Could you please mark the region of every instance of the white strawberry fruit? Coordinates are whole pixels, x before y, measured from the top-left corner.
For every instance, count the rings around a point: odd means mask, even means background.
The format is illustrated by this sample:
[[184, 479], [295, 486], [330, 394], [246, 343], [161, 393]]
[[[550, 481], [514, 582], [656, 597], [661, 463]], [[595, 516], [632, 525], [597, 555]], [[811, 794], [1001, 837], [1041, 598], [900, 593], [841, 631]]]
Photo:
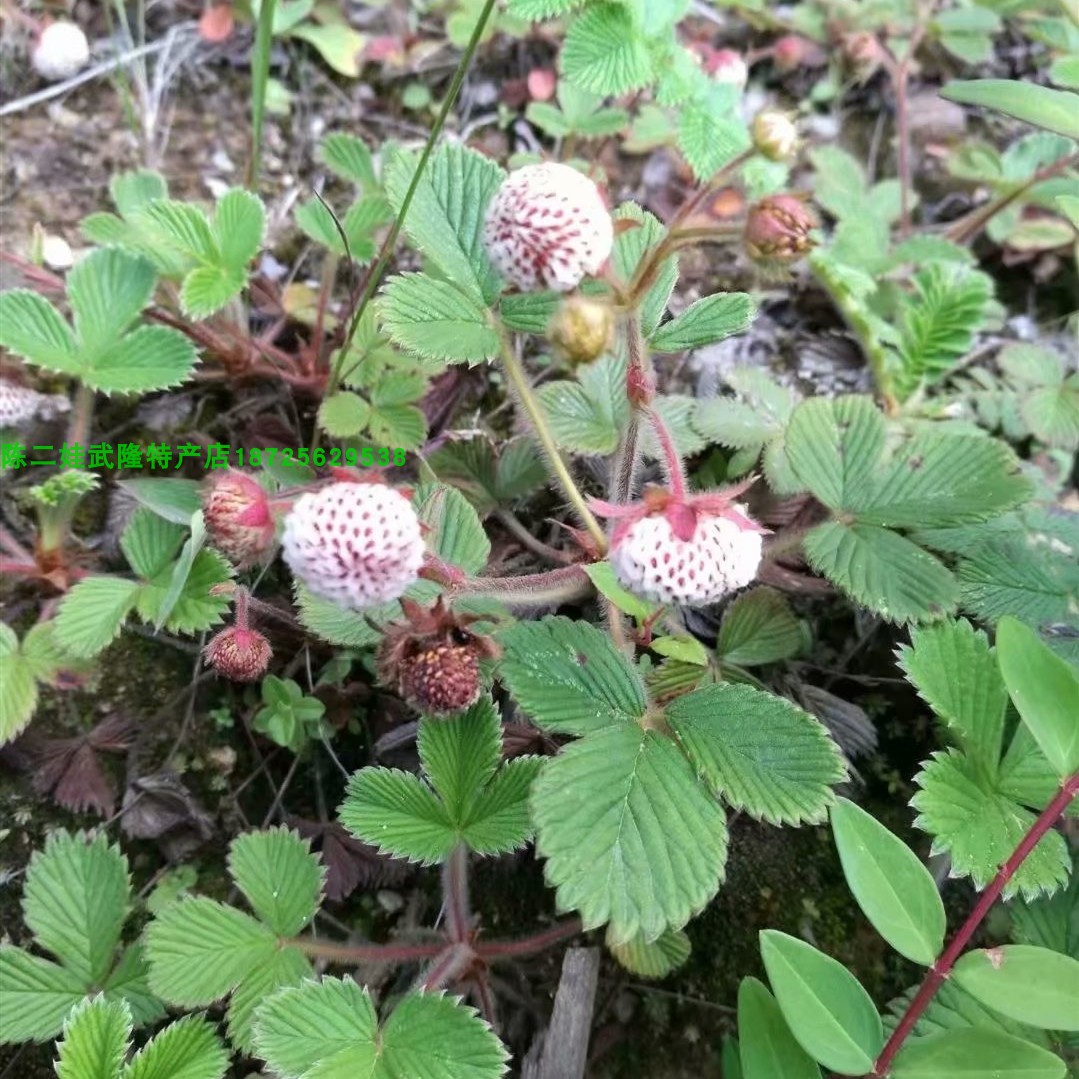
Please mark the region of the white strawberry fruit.
[[395, 489], [376, 483], [337, 482], [300, 497], [286, 519], [282, 544], [284, 558], [292, 571], [314, 595], [357, 609], [397, 599], [416, 578], [423, 562], [425, 550], [418, 517], [407, 498]]
[[726, 490], [682, 497], [658, 487], [647, 488], [640, 502], [627, 507], [595, 502], [592, 508], [605, 516], [619, 518], [611, 538], [609, 558], [620, 584], [635, 594], [655, 602], [695, 606], [708, 605], [754, 581], [761, 562], [763, 529], [746, 514], [744, 505], [732, 501], [748, 484]]
[[497, 191], [488, 208], [484, 229], [484, 242], [494, 266], [507, 281], [524, 292], [545, 288], [565, 293], [575, 288], [585, 276], [597, 274], [610, 256], [613, 242], [613, 224], [606, 204], [595, 183], [577, 170], [554, 162], [526, 166], [511, 173]]

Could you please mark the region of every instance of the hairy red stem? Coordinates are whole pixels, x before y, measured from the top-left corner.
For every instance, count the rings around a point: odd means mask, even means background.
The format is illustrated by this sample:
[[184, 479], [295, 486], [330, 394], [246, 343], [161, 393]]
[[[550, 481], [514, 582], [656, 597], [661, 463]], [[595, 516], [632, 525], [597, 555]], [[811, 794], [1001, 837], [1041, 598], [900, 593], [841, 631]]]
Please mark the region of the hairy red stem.
[[1079, 791], [1079, 772], [1068, 779], [1054, 798], [1035, 821], [1015, 850], [1002, 866], [946, 949], [928, 973], [878, 1058], [868, 1079], [884, 1079], [903, 1044], [946, 979], [975, 932], [1001, 894], [1005, 887], [1041, 839], [1063, 815]]
[[445, 948], [444, 942], [436, 942], [417, 944], [378, 944], [374, 943], [352, 944], [324, 941], [311, 938], [292, 938], [287, 941], [288, 945], [310, 956], [345, 964], [367, 962], [382, 962], [401, 963], [437, 957]]
[[548, 929], [520, 939], [478, 941], [475, 946], [476, 953], [485, 961], [492, 961], [527, 956], [544, 950], [552, 945], [581, 934], [583, 928], [580, 918], [574, 918], [559, 923]]

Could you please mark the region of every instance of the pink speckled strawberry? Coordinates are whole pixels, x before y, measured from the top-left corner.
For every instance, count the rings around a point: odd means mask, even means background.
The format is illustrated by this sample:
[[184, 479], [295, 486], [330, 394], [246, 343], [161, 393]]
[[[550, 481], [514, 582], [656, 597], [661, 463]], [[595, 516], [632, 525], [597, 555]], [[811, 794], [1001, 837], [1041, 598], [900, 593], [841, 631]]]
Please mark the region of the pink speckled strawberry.
[[488, 208], [484, 229], [484, 243], [495, 267], [508, 282], [525, 292], [545, 288], [563, 292], [573, 290], [586, 275], [596, 275], [609, 257], [613, 242], [613, 228], [609, 211], [595, 183], [572, 167], [553, 162], [526, 166], [511, 173], [497, 191]]
[[336, 482], [300, 497], [286, 519], [282, 553], [291, 570], [314, 594], [354, 609], [397, 599], [417, 577], [425, 556], [420, 522], [408, 498], [392, 488], [378, 483]]

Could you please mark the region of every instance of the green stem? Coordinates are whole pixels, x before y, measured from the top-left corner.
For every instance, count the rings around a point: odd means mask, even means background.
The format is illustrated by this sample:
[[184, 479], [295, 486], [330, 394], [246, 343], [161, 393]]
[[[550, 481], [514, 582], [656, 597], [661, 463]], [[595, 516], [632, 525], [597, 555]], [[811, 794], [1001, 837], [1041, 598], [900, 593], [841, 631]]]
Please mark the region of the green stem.
[[253, 191], [257, 190], [261, 164], [265, 107], [276, 0], [261, 0], [258, 13], [252, 68], [252, 143], [247, 175], [247, 187]]
[[550, 431], [546, 417], [533, 392], [522, 364], [501, 323], [496, 327], [499, 338], [502, 363], [511, 386], [519, 402], [526, 412], [536, 435], [564, 492], [601, 553], [606, 551], [607, 542], [605, 533], [588, 507], [585, 498], [575, 483]]
[[364, 287], [351, 318], [346, 335], [331, 370], [325, 393], [327, 397], [334, 392], [339, 384], [341, 368], [348, 353], [364, 313], [376, 290], [393, 254], [397, 239], [421, 179], [453, 106], [483, 35], [487, 23], [496, 5], [496, 0], [486, 0], [478, 18], [469, 41], [454, 73], [449, 89], [433, 125], [396, 217], [382, 245], [378, 258], [366, 276]]

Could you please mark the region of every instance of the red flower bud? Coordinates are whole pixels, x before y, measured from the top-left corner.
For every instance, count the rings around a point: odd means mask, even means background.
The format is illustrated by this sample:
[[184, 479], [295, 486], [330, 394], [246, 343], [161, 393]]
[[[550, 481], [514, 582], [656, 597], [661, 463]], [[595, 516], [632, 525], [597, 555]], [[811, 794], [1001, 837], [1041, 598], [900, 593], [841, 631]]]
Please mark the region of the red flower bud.
[[793, 195], [781, 194], [764, 198], [750, 207], [744, 237], [746, 251], [754, 261], [767, 265], [786, 265], [798, 260], [813, 247], [811, 231], [817, 227], [817, 220], [803, 200]]
[[266, 637], [258, 631], [236, 625], [221, 630], [209, 641], [204, 650], [205, 659], [218, 673], [234, 682], [254, 682], [265, 674], [272, 656], [272, 649]]
[[258, 482], [245, 473], [231, 469], [213, 479], [203, 494], [203, 508], [205, 524], [212, 544], [234, 563], [244, 565], [255, 561], [271, 547], [276, 532], [267, 492]]

